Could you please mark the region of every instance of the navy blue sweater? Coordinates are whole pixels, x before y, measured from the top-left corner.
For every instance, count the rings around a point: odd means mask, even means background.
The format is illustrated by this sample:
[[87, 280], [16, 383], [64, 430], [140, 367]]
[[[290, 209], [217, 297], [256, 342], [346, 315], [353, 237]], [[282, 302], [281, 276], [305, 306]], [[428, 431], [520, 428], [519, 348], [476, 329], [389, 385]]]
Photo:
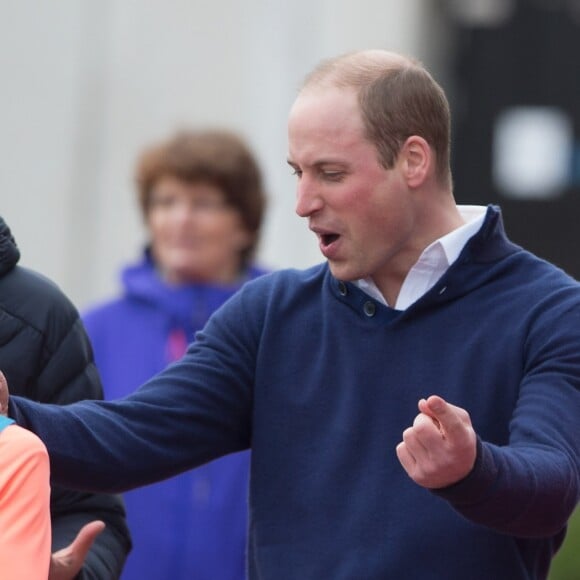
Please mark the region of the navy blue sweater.
[[[270, 580], [371, 579], [545, 579], [551, 556], [563, 539], [566, 522], [579, 499], [580, 481], [580, 285], [559, 270], [506, 240], [498, 211], [490, 207], [481, 231], [469, 241], [457, 261], [431, 290], [403, 313], [378, 303], [351, 284], [334, 280], [325, 264], [305, 271], [282, 271], [251, 282], [214, 314], [186, 355], [131, 396], [119, 402], [83, 402], [67, 408], [40, 406], [13, 397], [10, 414], [40, 435], [49, 448], [54, 477], [62, 483], [88, 489], [118, 491], [166, 477], [226, 453], [252, 447], [250, 577]], [[396, 458], [395, 447], [417, 412], [417, 399], [436, 393], [469, 412], [479, 439], [477, 464], [463, 481], [434, 493], [410, 481]]]

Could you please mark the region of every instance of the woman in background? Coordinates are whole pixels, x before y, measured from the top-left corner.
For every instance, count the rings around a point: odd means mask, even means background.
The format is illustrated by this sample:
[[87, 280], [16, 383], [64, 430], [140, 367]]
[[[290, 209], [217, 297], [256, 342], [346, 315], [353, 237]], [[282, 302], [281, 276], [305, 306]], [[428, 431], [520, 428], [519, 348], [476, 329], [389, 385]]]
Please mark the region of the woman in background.
[[[264, 273], [252, 263], [265, 206], [261, 172], [248, 146], [236, 135], [223, 131], [186, 131], [146, 150], [138, 161], [136, 176], [139, 201], [148, 235], [148, 243], [140, 262], [124, 269], [122, 276], [123, 292], [121, 297], [85, 312], [83, 319], [94, 348], [96, 363], [101, 375], [106, 398], [115, 399], [128, 394], [167, 365], [180, 357], [211, 314], [245, 283]], [[248, 524], [247, 507], [249, 451], [227, 456], [175, 478], [124, 494], [134, 546], [123, 575], [124, 580], [161, 579], [232, 580], [245, 578], [245, 550]]]

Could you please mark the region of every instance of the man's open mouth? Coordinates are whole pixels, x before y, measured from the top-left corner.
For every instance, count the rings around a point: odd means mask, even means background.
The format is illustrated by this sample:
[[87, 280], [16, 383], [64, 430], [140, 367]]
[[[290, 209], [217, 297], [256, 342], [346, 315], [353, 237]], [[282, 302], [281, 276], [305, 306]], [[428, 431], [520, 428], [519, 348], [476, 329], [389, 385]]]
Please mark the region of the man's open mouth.
[[339, 238], [339, 234], [335, 234], [333, 233], [331, 234], [322, 234], [320, 237], [323, 246], [328, 246], [331, 244]]

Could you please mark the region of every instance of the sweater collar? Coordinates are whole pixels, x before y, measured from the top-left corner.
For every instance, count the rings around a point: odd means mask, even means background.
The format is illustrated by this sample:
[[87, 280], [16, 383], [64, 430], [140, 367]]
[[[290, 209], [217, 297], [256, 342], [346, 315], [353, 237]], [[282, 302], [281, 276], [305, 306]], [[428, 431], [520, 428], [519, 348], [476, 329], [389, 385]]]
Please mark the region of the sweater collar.
[[388, 318], [393, 318], [396, 313], [404, 317], [411, 315], [419, 309], [455, 299], [486, 283], [490, 278], [497, 275], [494, 264], [523, 249], [508, 239], [505, 233], [499, 207], [490, 205], [487, 208], [482, 226], [466, 243], [455, 261], [429, 291], [404, 311], [397, 311], [382, 304], [380, 300], [374, 299], [358, 287], [355, 282], [345, 283], [334, 278], [330, 274], [332, 292], [339, 299], [347, 303], [364, 317], [378, 322], [381, 317], [374, 315], [384, 311], [390, 313]]
[[[399, 310], [404, 310], [428, 291], [456, 260], [469, 239], [479, 231], [485, 218], [486, 208], [482, 206], [457, 206], [458, 210], [464, 221], [463, 225], [434, 241], [425, 248], [417, 261], [409, 271], [402, 284], [396, 304], [389, 305]], [[368, 278], [354, 282], [361, 289], [374, 298], [386, 305], [386, 300], [372, 279]]]

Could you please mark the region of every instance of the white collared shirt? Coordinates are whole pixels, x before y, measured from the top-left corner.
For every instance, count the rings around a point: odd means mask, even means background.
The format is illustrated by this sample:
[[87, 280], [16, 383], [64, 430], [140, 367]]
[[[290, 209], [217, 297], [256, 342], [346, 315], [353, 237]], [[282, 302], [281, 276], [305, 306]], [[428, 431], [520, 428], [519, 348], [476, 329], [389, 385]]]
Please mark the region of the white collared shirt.
[[[487, 208], [483, 206], [465, 205], [458, 205], [458, 210], [466, 223], [458, 228], [431, 243], [422, 253], [418, 260], [406, 275], [402, 285], [394, 309], [399, 310], [405, 310], [422, 296], [429, 291], [458, 257], [467, 242], [482, 226]], [[386, 305], [388, 305], [386, 300], [371, 278], [364, 278], [355, 282], [361, 289], [372, 297]]]

